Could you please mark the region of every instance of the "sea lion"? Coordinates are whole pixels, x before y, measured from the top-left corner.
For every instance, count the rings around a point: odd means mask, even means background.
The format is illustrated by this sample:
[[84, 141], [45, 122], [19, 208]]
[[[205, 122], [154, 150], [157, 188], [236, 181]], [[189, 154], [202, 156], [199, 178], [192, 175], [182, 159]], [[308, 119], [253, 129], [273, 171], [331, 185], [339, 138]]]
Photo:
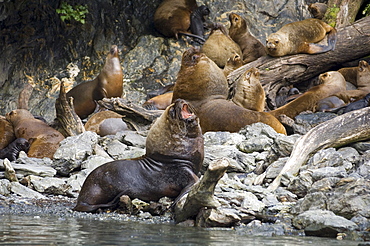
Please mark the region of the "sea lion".
[[126, 195], [132, 199], [137, 198], [147, 202], [152, 201], [156, 201], [165, 196], [175, 198], [187, 192], [190, 186], [194, 184], [198, 179], [197, 175], [200, 170], [204, 156], [204, 142], [200, 127], [198, 118], [195, 114], [191, 106], [184, 100], [176, 100], [173, 104], [169, 106], [159, 118], [155, 122], [149, 131], [146, 141], [146, 154], [140, 158], [131, 160], [120, 160], [107, 163], [95, 169], [89, 174], [84, 183], [77, 199], [77, 204], [73, 210], [79, 211], [92, 212], [99, 208], [112, 207], [119, 201], [119, 196]]
[[346, 83], [344, 78], [339, 72], [335, 71], [331, 71], [322, 74], [319, 76], [319, 80], [320, 84], [311, 88], [300, 96], [299, 97], [283, 106], [269, 112], [276, 117], [283, 114], [291, 118], [293, 118], [302, 112], [309, 110], [315, 112], [318, 101], [324, 98], [334, 95], [339, 92], [346, 90]]
[[308, 9], [313, 16], [314, 18], [321, 19], [323, 18], [326, 12], [328, 5], [324, 3], [316, 2], [317, 3], [313, 3], [308, 6]]
[[222, 70], [216, 64], [197, 48], [193, 47], [184, 52], [180, 69], [174, 89], [173, 100], [180, 98], [187, 100], [193, 105], [197, 113], [203, 133], [210, 131], [222, 131], [237, 132], [244, 126], [258, 122], [261, 122], [269, 125], [280, 133], [286, 134], [285, 129], [277, 119], [268, 113], [264, 112], [258, 112], [246, 109], [236, 105], [227, 99], [228, 95], [228, 84]]
[[91, 131], [96, 133], [101, 136], [111, 135], [115, 135], [117, 132], [121, 131], [128, 130], [127, 124], [122, 120], [123, 116], [113, 111], [107, 110], [106, 111], [102, 111], [94, 114], [93, 116], [89, 118], [84, 127], [86, 131]]
[[339, 98], [335, 96], [331, 96], [326, 98], [325, 98], [318, 101], [316, 108], [316, 111], [319, 112], [330, 112], [343, 106], [347, 104], [342, 100]]
[[240, 55], [236, 53], [228, 59], [225, 66], [224, 65], [223, 71], [226, 78], [227, 78], [230, 73], [236, 69], [242, 66], [243, 64], [243, 62]]
[[113, 45], [110, 50], [108, 54], [104, 65], [99, 75], [93, 80], [84, 82], [77, 85], [67, 92], [67, 97], [73, 97], [73, 101], [74, 107], [76, 113], [81, 119], [85, 119], [92, 113], [93, 113], [97, 105], [96, 101], [103, 99], [101, 98], [121, 97], [123, 92], [123, 74], [122, 69], [119, 58], [118, 49], [117, 45]]
[[243, 17], [234, 13], [229, 14], [229, 18], [231, 25], [229, 29], [229, 35], [240, 47], [242, 52], [243, 58], [243, 63], [245, 64], [255, 60], [260, 57], [267, 55], [264, 45], [256, 38], [252, 35], [248, 29], [246, 21]]
[[206, 41], [201, 48], [201, 52], [205, 53], [205, 55], [215, 62], [220, 68], [224, 68], [227, 62], [227, 60], [235, 54], [242, 56], [242, 52], [238, 44], [237, 44], [229, 37], [227, 29], [220, 23], [215, 23], [212, 29], [211, 33]]
[[240, 79], [235, 82], [234, 91], [234, 95], [231, 100], [237, 105], [242, 107], [248, 109], [261, 112], [265, 109], [265, 92], [261, 84], [259, 79], [260, 75], [258, 68], [251, 68], [244, 73]]
[[201, 37], [203, 38], [204, 37], [205, 27], [204, 29], [205, 16], [208, 16], [210, 13], [210, 11], [208, 7], [204, 5], [202, 5], [193, 11], [190, 16], [191, 23], [190, 26], [190, 31], [191, 33]]
[[171, 104], [172, 100], [173, 92], [172, 91], [153, 97], [148, 100], [142, 105], [145, 109], [152, 110], [163, 110], [165, 109]]
[[174, 38], [178, 39], [179, 34], [181, 34], [199, 39], [205, 42], [204, 38], [193, 34], [189, 32], [189, 30], [191, 23], [190, 14], [198, 8], [196, 0], [163, 0], [156, 10], [154, 16], [154, 26], [158, 32], [167, 37]]
[[358, 67], [357, 68], [356, 79], [356, 83], [357, 89], [355, 90], [348, 90], [341, 92], [336, 95], [337, 96], [345, 101], [346, 103], [355, 101], [360, 99], [364, 97], [369, 93], [370, 93], [370, 66], [366, 61], [362, 60], [361, 60]]
[[11, 123], [6, 119], [6, 117], [0, 115], [0, 149], [3, 149], [16, 139], [13, 129], [13, 127]]
[[30, 143], [30, 147], [27, 155], [30, 157], [40, 158], [47, 157], [52, 159], [55, 152], [59, 146], [60, 141], [64, 140], [64, 136], [58, 131], [54, 129], [42, 121], [34, 118], [34, 117], [28, 110], [22, 109], [16, 109], [6, 114], [7, 120], [12, 123], [14, 132], [17, 138], [24, 138]]
[[18, 138], [12, 142], [6, 147], [4, 149], [0, 149], [0, 159], [4, 159], [6, 158], [10, 161], [14, 161], [16, 160], [18, 156], [20, 151], [28, 152], [30, 145], [28, 141], [26, 139], [22, 138]]
[[[311, 18], [300, 21], [290, 23], [285, 25], [276, 32], [269, 35], [266, 42], [267, 53], [274, 57], [303, 53], [312, 54], [323, 53], [334, 49], [336, 44], [337, 36], [336, 29], [319, 19]], [[315, 44], [324, 39], [327, 34], [327, 45]]]
[[344, 77], [346, 81], [356, 86], [357, 84], [357, 68], [359, 67], [345, 67], [338, 70]]
[[356, 110], [366, 107], [370, 106], [370, 93], [363, 98], [354, 102], [350, 103], [347, 105], [343, 107], [337, 111], [337, 114], [342, 114], [350, 112]]

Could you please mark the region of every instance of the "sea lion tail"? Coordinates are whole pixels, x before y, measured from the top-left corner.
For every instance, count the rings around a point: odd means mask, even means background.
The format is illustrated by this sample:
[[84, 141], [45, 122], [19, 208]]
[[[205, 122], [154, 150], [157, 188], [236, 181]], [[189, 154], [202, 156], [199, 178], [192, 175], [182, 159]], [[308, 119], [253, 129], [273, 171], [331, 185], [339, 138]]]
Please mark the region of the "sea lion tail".
[[336, 45], [337, 39], [337, 31], [334, 27], [328, 34], [327, 38], [328, 46], [332, 47], [331, 48], [330, 50], [334, 50]]

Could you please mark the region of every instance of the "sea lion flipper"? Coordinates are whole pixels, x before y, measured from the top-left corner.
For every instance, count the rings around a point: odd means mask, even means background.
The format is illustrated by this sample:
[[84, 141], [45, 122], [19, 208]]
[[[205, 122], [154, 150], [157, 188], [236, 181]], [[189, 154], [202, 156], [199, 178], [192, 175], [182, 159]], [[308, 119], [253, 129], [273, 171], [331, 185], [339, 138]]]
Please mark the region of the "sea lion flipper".
[[336, 29], [333, 28], [327, 35], [327, 45], [322, 45], [314, 43], [310, 43], [309, 46], [308, 52], [309, 54], [313, 54], [324, 53], [333, 49], [334, 51], [337, 40], [337, 33]]

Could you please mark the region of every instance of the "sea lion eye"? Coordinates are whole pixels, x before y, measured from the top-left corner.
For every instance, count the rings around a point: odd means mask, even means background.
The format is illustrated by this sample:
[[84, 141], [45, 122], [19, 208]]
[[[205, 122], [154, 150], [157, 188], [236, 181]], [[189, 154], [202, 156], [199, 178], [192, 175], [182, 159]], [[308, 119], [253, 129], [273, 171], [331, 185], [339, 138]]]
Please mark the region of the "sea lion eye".
[[191, 59], [193, 60], [191, 61], [196, 61], [198, 57], [198, 55], [193, 55]]
[[236, 16], [235, 21], [238, 21], [240, 19], [237, 17]]
[[277, 40], [274, 42], [277, 44], [280, 42]]

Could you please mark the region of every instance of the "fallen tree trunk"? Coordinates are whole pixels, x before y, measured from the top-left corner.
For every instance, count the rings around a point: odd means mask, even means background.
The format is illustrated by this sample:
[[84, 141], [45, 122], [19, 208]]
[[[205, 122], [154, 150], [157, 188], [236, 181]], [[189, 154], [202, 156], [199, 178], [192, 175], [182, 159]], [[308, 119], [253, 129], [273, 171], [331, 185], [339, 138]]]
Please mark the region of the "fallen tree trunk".
[[306, 54], [301, 54], [274, 58], [269, 56], [265, 56], [258, 59], [241, 67], [229, 74], [228, 78], [229, 84], [233, 84], [244, 72], [253, 67], [260, 69], [260, 81], [266, 88], [267, 94], [271, 93], [275, 94], [280, 87], [306, 81], [324, 72], [331, 70], [340, 64], [362, 58], [370, 55], [370, 16], [367, 16], [350, 25], [338, 29], [338, 39], [334, 50], [324, 53], [312, 55]]
[[290, 157], [279, 174], [269, 186], [268, 189], [272, 191], [277, 189], [280, 184], [281, 178], [285, 175], [296, 175], [299, 171], [300, 167], [305, 164], [311, 155], [321, 149], [332, 147], [339, 147], [354, 142], [369, 139], [370, 137], [370, 106], [359, 110], [352, 111], [322, 123], [313, 128], [296, 142], [294, 146]]

